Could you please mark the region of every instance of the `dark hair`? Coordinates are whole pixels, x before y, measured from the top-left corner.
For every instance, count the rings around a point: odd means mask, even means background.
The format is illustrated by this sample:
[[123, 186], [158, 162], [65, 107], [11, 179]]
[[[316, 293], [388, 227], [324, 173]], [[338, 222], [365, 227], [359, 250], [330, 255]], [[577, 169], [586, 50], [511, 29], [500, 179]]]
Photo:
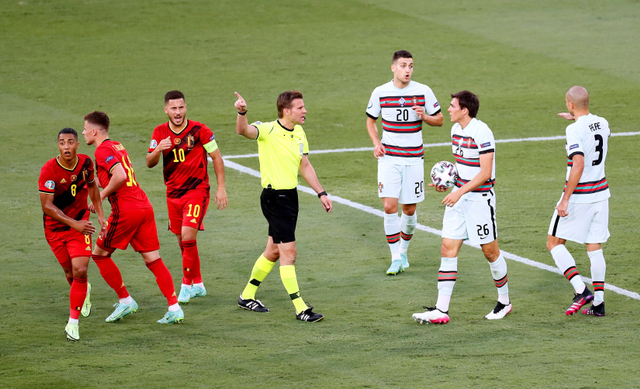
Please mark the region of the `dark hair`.
[[461, 109], [463, 108], [467, 108], [469, 112], [469, 116], [472, 118], [475, 118], [479, 109], [479, 100], [477, 96], [473, 93], [466, 90], [464, 90], [457, 93], [451, 95], [452, 98], [457, 98]]
[[78, 135], [75, 129], [67, 127], [68, 128], [64, 128], [58, 132], [58, 140], [61, 134], [72, 134], [76, 139], [76, 140], [78, 139]]
[[102, 127], [105, 131], [109, 130], [110, 121], [108, 116], [105, 112], [95, 111], [85, 115], [84, 120], [95, 125]]
[[399, 50], [394, 53], [392, 60], [392, 62], [396, 62], [399, 58], [412, 58], [412, 54], [408, 51], [404, 50]]
[[302, 99], [303, 97], [302, 93], [298, 91], [287, 91], [280, 94], [277, 101], [278, 117], [281, 118], [285, 115], [283, 113], [284, 109], [290, 109], [292, 104], [293, 100], [298, 99]]
[[170, 100], [178, 99], [182, 99], [186, 101], [183, 93], [177, 90], [173, 90], [166, 93], [164, 99], [166, 105], [169, 101]]

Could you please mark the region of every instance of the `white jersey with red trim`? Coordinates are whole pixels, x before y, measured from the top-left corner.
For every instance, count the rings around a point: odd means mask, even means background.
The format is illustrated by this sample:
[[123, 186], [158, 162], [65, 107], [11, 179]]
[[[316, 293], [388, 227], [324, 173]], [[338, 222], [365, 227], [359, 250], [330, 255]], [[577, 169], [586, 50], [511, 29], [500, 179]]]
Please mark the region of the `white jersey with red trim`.
[[383, 132], [381, 141], [386, 153], [383, 158], [394, 164], [409, 165], [423, 163], [424, 149], [422, 135], [422, 127], [423, 123], [412, 108], [414, 106], [424, 107], [426, 115], [435, 115], [441, 111], [438, 101], [430, 88], [426, 85], [411, 80], [407, 87], [400, 89], [395, 86], [393, 80], [374, 89], [366, 110], [366, 114], [376, 121], [381, 115]]
[[578, 184], [569, 199], [569, 203], [593, 203], [610, 198], [610, 193], [605, 173], [605, 164], [608, 148], [608, 140], [611, 134], [607, 120], [601, 117], [590, 113], [587, 115], [581, 116], [573, 123], [566, 127], [566, 150], [568, 158], [568, 164], [566, 177], [568, 181], [573, 163], [573, 157], [579, 154], [584, 156], [584, 168]]
[[[483, 122], [473, 117], [468, 125], [463, 129], [458, 122], [454, 124], [451, 130], [452, 146], [452, 150], [455, 158], [458, 175], [455, 185], [455, 190], [473, 179], [481, 171], [480, 162], [480, 155], [487, 153], [495, 153], [495, 143], [493, 134], [489, 127]], [[492, 166], [491, 178], [471, 192], [466, 193], [463, 197], [473, 201], [482, 200], [492, 189], [495, 183], [495, 154], [494, 155]]]

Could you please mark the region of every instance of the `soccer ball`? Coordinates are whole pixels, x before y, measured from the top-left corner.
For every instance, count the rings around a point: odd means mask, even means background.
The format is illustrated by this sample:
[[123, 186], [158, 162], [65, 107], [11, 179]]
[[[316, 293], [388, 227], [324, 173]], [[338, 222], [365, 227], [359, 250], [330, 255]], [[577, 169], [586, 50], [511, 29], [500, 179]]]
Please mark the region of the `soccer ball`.
[[437, 186], [442, 186], [447, 188], [451, 187], [455, 184], [457, 177], [457, 172], [456, 168], [454, 164], [447, 161], [440, 161], [435, 164], [431, 170], [431, 178], [433, 183]]

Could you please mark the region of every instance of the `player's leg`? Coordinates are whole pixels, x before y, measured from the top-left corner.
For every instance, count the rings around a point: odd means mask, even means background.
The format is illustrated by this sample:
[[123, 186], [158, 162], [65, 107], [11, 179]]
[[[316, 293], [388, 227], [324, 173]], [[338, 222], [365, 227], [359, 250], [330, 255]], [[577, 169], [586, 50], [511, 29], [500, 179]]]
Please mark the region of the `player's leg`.
[[401, 237], [399, 251], [404, 269], [409, 268], [408, 256], [407, 251], [417, 223], [416, 204], [424, 200], [424, 166], [421, 162], [420, 164], [402, 166], [402, 184], [401, 191], [399, 195], [399, 203], [402, 204], [402, 212], [400, 218]]
[[[183, 251], [183, 279], [180, 293], [180, 297], [183, 297], [183, 290], [188, 290], [189, 294], [186, 299], [179, 299], [180, 302], [189, 302], [190, 298], [206, 296], [206, 289], [203, 283], [200, 268], [200, 259], [197, 244], [197, 237], [198, 229], [183, 225], [181, 234]], [[188, 266], [192, 266], [189, 270]]]
[[161, 292], [167, 300], [168, 306], [168, 312], [157, 322], [162, 324], [175, 323], [181, 323], [184, 319], [184, 313], [178, 302], [172, 276], [159, 254], [158, 250], [146, 252], [140, 252], [147, 268], [154, 274], [157, 284]]
[[79, 319], [87, 294], [87, 269], [90, 257], [86, 256], [81, 257], [75, 257], [71, 259], [73, 275], [73, 282], [71, 286], [69, 299], [70, 301], [70, 310], [69, 319], [65, 331], [68, 340], [73, 341], [79, 341]]
[[278, 245], [273, 242], [273, 238], [269, 236], [266, 248], [262, 255], [255, 262], [251, 272], [250, 278], [245, 288], [239, 297], [238, 304], [241, 308], [257, 312], [269, 312], [269, 309], [264, 306], [259, 300], [256, 300], [255, 295], [260, 285], [271, 271], [279, 257]]
[[507, 265], [503, 255], [499, 247], [496, 239], [492, 242], [487, 244], [481, 245], [482, 250], [489, 264], [493, 280], [498, 292], [498, 301], [495, 308], [488, 314], [484, 317], [491, 320], [501, 319], [511, 312], [513, 308], [509, 298], [508, 275]]
[[[167, 202], [169, 221], [169, 230], [176, 235], [182, 256], [182, 266], [183, 274], [180, 292], [178, 296], [178, 302], [184, 304], [188, 304], [191, 297], [191, 288], [193, 281], [193, 248], [197, 248], [195, 242], [195, 238], [190, 231], [184, 231], [183, 221], [187, 218], [188, 208], [186, 204], [188, 200], [181, 198], [176, 199], [172, 198], [167, 198]], [[186, 248], [184, 240], [189, 241]]]
[[382, 200], [385, 214], [384, 217], [384, 229], [386, 237], [391, 254], [391, 265], [386, 273], [389, 275], [396, 275], [403, 271], [402, 263], [400, 253], [400, 244], [401, 226], [400, 219], [398, 215], [398, 200], [400, 195], [402, 182], [402, 172], [400, 166], [379, 161], [378, 166], [378, 195]]
[[594, 297], [592, 306], [583, 310], [583, 314], [599, 316], [605, 316], [604, 301], [604, 289], [606, 270], [606, 264], [601, 244], [607, 241], [610, 235], [608, 227], [609, 214], [608, 205], [608, 199], [591, 205], [590, 207], [595, 213], [591, 223], [587, 237], [586, 242], [595, 242], [586, 244], [587, 251], [591, 265], [591, 275], [594, 291]]
[[424, 323], [445, 324], [449, 322], [448, 310], [452, 294], [457, 278], [457, 256], [464, 240], [460, 239], [451, 239], [442, 237], [441, 250], [441, 263], [439, 268], [437, 281], [438, 295], [435, 307], [424, 307], [428, 310], [422, 313], [416, 313], [412, 316], [418, 323]]

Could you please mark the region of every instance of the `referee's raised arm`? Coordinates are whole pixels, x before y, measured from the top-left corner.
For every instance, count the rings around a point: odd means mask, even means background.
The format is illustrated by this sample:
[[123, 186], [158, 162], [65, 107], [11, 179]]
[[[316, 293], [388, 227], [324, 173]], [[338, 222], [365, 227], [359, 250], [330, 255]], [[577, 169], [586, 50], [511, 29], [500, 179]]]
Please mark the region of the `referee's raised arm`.
[[246, 137], [250, 139], [257, 139], [258, 131], [256, 127], [248, 125], [248, 121], [246, 117], [247, 109], [247, 103], [238, 92], [234, 92], [237, 98], [235, 103], [235, 107], [238, 112], [237, 118], [236, 129], [237, 133]]

